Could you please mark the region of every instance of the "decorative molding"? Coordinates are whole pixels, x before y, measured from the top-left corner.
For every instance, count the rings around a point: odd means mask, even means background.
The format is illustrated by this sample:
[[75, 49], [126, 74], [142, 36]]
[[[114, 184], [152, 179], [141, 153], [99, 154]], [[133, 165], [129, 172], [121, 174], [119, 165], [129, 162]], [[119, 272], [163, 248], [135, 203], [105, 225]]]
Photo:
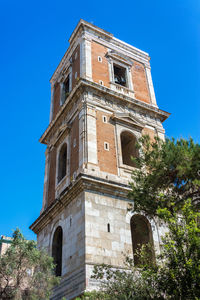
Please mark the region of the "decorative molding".
[[132, 127], [136, 127], [142, 130], [145, 126], [145, 123], [144, 123], [139, 120], [134, 116], [130, 113], [114, 113], [111, 118], [115, 121], [119, 123], [125, 123]]
[[130, 68], [133, 64], [133, 61], [132, 61], [128, 58], [129, 57], [121, 53], [114, 50], [112, 50], [107, 52], [106, 57], [111, 58], [113, 60], [121, 62], [123, 64], [125, 64], [129, 66]]

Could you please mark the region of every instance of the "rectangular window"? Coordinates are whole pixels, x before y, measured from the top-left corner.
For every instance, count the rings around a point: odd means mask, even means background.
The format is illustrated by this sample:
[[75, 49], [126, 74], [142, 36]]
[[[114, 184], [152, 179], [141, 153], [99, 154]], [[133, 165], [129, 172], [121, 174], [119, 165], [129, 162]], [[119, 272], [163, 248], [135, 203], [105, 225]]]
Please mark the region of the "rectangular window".
[[102, 62], [102, 57], [100, 56], [98, 56], [98, 62]]
[[109, 143], [105, 142], [104, 143], [104, 149], [108, 151], [109, 151]]
[[99, 82], [101, 85], [105, 85], [104, 84], [102, 80], [99, 80]]
[[127, 86], [126, 73], [126, 68], [120, 67], [122, 66], [114, 65], [113, 64], [114, 76], [114, 81], [115, 83], [126, 87]]
[[104, 123], [107, 123], [107, 117], [106, 116], [102, 116], [102, 119]]
[[69, 93], [69, 74], [64, 83], [65, 93], [65, 99], [68, 97]]

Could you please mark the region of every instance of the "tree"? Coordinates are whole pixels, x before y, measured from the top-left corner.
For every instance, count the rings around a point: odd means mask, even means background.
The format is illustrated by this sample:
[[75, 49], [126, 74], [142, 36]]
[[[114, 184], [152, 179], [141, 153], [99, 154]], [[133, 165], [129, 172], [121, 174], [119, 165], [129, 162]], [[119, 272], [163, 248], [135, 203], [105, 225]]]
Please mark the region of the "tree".
[[52, 287], [59, 282], [59, 279], [54, 276], [53, 271], [54, 269], [53, 258], [48, 256], [44, 250], [39, 250], [36, 246], [36, 242], [26, 240], [20, 231], [16, 229], [13, 235], [13, 239], [11, 245], [7, 250], [5, 254], [0, 258], [0, 299], [13, 299], [17, 300], [26, 299], [30, 299], [34, 300], [38, 299], [42, 300], [45, 299], [49, 299]]
[[162, 239], [161, 253], [156, 258], [156, 263], [150, 263], [146, 258], [148, 251], [143, 247], [139, 254], [141, 256], [139, 268], [134, 266], [133, 260], [127, 256], [126, 261], [127, 270], [117, 270], [105, 265], [95, 267], [93, 277], [102, 280], [102, 293], [108, 297], [107, 299], [117, 299], [121, 300], [134, 299], [200, 299], [200, 215], [199, 211], [200, 195], [200, 145], [194, 143], [193, 139], [187, 140], [182, 139], [175, 141], [175, 139], [163, 141], [156, 137], [152, 143], [147, 135], [140, 139], [138, 146], [141, 154], [138, 158], [134, 159], [138, 168], [134, 170], [131, 184], [132, 190], [128, 196], [134, 201], [131, 210], [144, 215], [164, 223], [168, 231]]

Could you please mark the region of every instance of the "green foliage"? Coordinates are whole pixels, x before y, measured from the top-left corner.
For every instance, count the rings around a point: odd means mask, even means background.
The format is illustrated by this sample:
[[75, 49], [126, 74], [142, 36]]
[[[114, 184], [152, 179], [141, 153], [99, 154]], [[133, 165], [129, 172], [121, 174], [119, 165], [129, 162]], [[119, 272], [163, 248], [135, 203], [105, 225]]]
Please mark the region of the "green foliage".
[[157, 215], [157, 209], [160, 207], [164, 208], [166, 207], [173, 211], [173, 205], [180, 207], [184, 206], [184, 201], [190, 198], [194, 205], [200, 198], [200, 144], [195, 144], [192, 139], [188, 140], [182, 139], [176, 141], [167, 139], [165, 142], [157, 138], [151, 143], [149, 136], [143, 136], [139, 141], [138, 147], [142, 153], [139, 158], [135, 159], [138, 167], [139, 168], [134, 171], [132, 176], [133, 180], [131, 184], [132, 190], [129, 195], [130, 199], [134, 199], [134, 211], [141, 212], [153, 218]]
[[29, 241], [25, 239], [19, 229], [16, 229], [13, 235], [13, 239], [11, 245], [7, 250], [5, 254], [0, 258], [0, 299], [13, 299], [18, 300], [25, 299], [36, 300], [41, 299], [39, 300], [49, 299], [52, 287], [59, 282], [59, 279], [54, 276], [53, 272], [54, 268], [53, 259], [47, 255], [47, 253], [43, 250], [38, 250], [34, 241]]
[[128, 195], [134, 200], [134, 204], [130, 209], [136, 212], [144, 214], [151, 218], [162, 223], [168, 231], [162, 238], [161, 252], [156, 258], [156, 263], [150, 263], [146, 257], [148, 253], [144, 247], [140, 251], [141, 261], [139, 268], [135, 267], [132, 259], [126, 258], [126, 270], [117, 270], [105, 265], [95, 266], [93, 278], [101, 281], [101, 286], [102, 292], [109, 300], [146, 299], [182, 299], [200, 299], [200, 215], [199, 211], [200, 195], [200, 146], [194, 143], [192, 139], [188, 141], [181, 139], [176, 141], [172, 139], [164, 142], [157, 138], [151, 144], [149, 136], [145, 136], [140, 139], [139, 149], [142, 154], [139, 158], [135, 159], [138, 167], [133, 173], [132, 192]]

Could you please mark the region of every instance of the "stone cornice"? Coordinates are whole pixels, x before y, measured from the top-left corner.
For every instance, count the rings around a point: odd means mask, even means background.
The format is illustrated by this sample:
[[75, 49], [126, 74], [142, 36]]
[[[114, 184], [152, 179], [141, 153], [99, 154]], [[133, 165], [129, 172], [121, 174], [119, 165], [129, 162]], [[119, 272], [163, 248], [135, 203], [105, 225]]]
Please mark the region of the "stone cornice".
[[99, 192], [105, 194], [114, 196], [128, 201], [127, 195], [131, 188], [127, 185], [104, 179], [89, 175], [82, 173], [80, 173], [77, 178], [75, 182], [73, 182], [61, 193], [59, 198], [54, 201], [36, 220], [29, 228], [37, 234], [49, 223], [62, 211], [63, 207], [65, 207], [77, 196], [84, 191], [92, 191]]
[[49, 133], [50, 134], [58, 121], [60, 117], [68, 106], [72, 101], [74, 97], [80, 96], [80, 92], [82, 92], [87, 88], [91, 88], [98, 91], [103, 93], [105, 95], [125, 101], [128, 105], [133, 105], [144, 110], [145, 111], [154, 113], [161, 121], [162, 122], [167, 119], [170, 115], [171, 114], [167, 112], [159, 109], [159, 108], [136, 99], [122, 94], [104, 86], [82, 78], [80, 78], [76, 86], [72, 91], [69, 96], [67, 100], [62, 107], [61, 107], [54, 120], [52, 120], [48, 127], [45, 131], [44, 133], [39, 140], [41, 143], [48, 144]]

